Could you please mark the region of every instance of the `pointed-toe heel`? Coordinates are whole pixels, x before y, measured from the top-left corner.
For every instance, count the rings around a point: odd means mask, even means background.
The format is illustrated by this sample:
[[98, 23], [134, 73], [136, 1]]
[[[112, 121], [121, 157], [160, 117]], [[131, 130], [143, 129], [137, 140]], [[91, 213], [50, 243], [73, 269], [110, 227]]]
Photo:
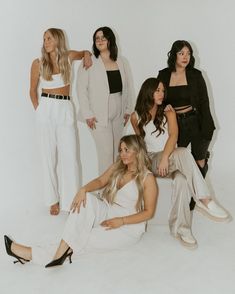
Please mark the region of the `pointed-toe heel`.
[[67, 258], [68, 258], [70, 263], [72, 263], [72, 259], [71, 257], [73, 253], [72, 249], [69, 247], [60, 258], [57, 259], [52, 261], [46, 265], [45, 266], [46, 268], [53, 267], [61, 265], [63, 265], [63, 264], [66, 259]]
[[18, 259], [13, 262], [14, 264], [20, 262], [22, 264], [23, 264], [30, 261], [31, 260], [28, 260], [19, 256], [12, 252], [11, 248], [13, 241], [6, 235], [4, 235], [5, 247], [6, 251], [8, 255]]

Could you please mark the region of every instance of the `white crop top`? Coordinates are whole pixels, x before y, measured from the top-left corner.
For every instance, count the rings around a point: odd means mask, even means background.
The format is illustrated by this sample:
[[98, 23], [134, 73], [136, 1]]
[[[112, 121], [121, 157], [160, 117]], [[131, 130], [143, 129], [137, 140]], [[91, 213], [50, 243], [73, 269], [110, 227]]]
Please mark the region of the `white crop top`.
[[[40, 74], [40, 84], [43, 89], [48, 89], [61, 88], [70, 84], [70, 83], [65, 84], [63, 80], [61, 72], [57, 74], [53, 74], [52, 76], [52, 80], [45, 80]], [[71, 63], [69, 58], [68, 57], [68, 61], [71, 67]], [[41, 65], [41, 61], [39, 59], [39, 61]]]
[[[167, 128], [165, 131], [164, 135], [163, 133], [157, 137], [158, 132], [153, 132], [157, 129], [156, 128], [154, 124], [152, 119], [147, 125], [143, 126], [144, 132], [145, 130], [145, 135], [144, 139], [146, 144], [147, 150], [149, 152], [158, 152], [163, 150], [165, 145], [168, 138]], [[135, 112], [138, 121], [139, 123], [139, 117], [136, 111]]]
[[52, 75], [52, 80], [46, 80], [41, 76], [40, 75], [40, 79], [41, 87], [44, 89], [50, 89], [59, 88], [69, 85], [69, 83], [65, 84], [62, 77], [61, 73], [57, 74]]

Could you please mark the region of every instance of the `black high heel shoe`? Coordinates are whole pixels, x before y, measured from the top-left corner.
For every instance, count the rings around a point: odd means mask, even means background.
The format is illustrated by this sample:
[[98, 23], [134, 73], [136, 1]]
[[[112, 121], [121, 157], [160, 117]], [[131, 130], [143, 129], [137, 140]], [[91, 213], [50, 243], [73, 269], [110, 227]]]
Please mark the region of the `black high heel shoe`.
[[26, 259], [25, 259], [19, 256], [12, 252], [11, 247], [11, 246], [13, 242], [8, 236], [4, 235], [4, 238], [6, 251], [8, 255], [16, 258], [17, 260], [13, 262], [15, 263], [20, 262], [22, 264], [26, 264], [24, 263], [31, 261]]
[[69, 251], [71, 252], [68, 251], [72, 248], [69, 247], [68, 248], [61, 257], [57, 259], [52, 261], [45, 266], [47, 268], [56, 266], [63, 265], [63, 264], [67, 257], [69, 258], [69, 262], [72, 263], [72, 261], [71, 257], [73, 253], [73, 251]]

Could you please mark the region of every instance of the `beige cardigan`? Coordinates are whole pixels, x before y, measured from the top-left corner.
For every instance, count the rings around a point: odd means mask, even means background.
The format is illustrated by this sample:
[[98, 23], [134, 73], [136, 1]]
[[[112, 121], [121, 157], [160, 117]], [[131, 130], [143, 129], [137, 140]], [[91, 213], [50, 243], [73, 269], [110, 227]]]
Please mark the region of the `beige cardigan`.
[[[87, 70], [83, 68], [83, 64], [81, 62], [78, 72], [78, 88], [79, 110], [79, 118], [83, 120], [90, 118], [95, 117], [101, 126], [107, 126], [108, 122], [108, 110], [109, 88], [108, 80], [106, 70], [103, 62], [100, 56], [97, 58], [94, 56], [92, 56], [92, 66]], [[118, 57], [116, 62], [120, 71], [122, 82], [122, 114], [130, 114], [132, 111], [132, 107], [134, 99], [134, 95], [133, 84], [131, 75], [129, 67], [126, 60], [122, 57]]]

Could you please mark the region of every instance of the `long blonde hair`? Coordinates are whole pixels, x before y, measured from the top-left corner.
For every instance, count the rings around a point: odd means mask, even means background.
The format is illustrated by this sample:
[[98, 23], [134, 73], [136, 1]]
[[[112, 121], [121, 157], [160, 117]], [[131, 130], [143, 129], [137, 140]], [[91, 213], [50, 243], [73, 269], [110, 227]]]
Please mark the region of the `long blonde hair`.
[[[136, 205], [136, 210], [140, 212], [143, 208], [143, 199], [144, 189], [143, 185], [144, 179], [146, 175], [147, 170], [151, 170], [151, 166], [150, 161], [148, 157], [146, 148], [145, 143], [141, 136], [135, 135], [128, 135], [121, 138], [119, 145], [120, 150], [120, 144], [124, 142], [128, 148], [134, 150], [136, 153], [136, 170], [133, 175], [135, 178], [138, 190], [138, 199]], [[105, 188], [103, 192], [103, 198], [107, 200], [111, 204], [115, 202], [115, 197], [118, 190], [118, 182], [127, 171], [127, 166], [123, 164], [123, 163], [119, 155], [114, 166], [114, 170], [112, 175], [110, 178], [108, 183]]]
[[[71, 67], [69, 62], [68, 55], [68, 50], [66, 45], [65, 36], [62, 30], [57, 28], [49, 28], [44, 34], [44, 36], [46, 32], [52, 33], [51, 34], [56, 41], [57, 45], [56, 51], [57, 51], [56, 63], [62, 76], [63, 80], [65, 84], [69, 84], [70, 82]], [[45, 80], [52, 80], [53, 68], [52, 60], [51, 59], [49, 54], [45, 51], [44, 47], [43, 45], [41, 52], [42, 52], [41, 65], [41, 69], [40, 69], [42, 76]]]

